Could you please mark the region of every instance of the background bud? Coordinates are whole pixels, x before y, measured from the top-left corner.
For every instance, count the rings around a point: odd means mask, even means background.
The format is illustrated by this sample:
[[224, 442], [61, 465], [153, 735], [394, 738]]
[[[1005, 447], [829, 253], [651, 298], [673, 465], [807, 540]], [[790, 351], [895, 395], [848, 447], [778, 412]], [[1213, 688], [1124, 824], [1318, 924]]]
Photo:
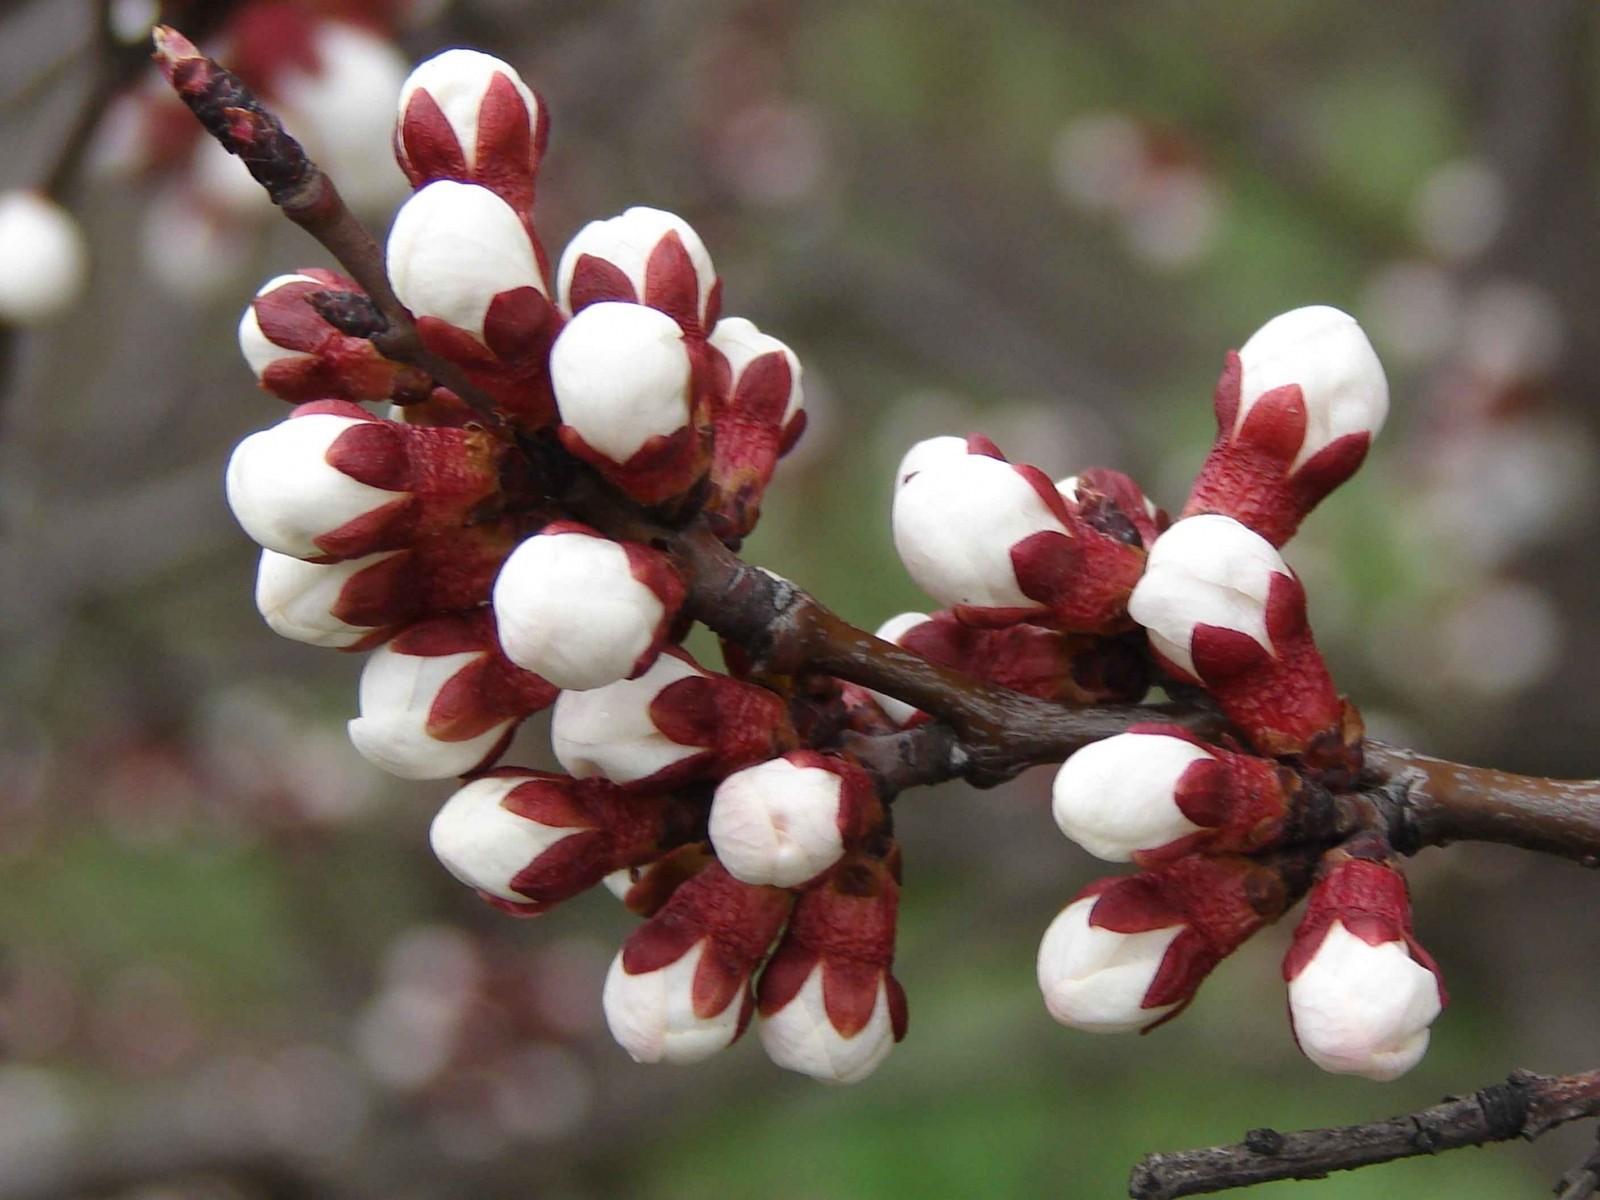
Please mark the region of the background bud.
[[76, 221], [67, 210], [38, 192], [20, 190], [0, 193], [0, 292], [0, 322], [27, 325], [47, 321], [62, 314], [75, 303], [86, 282], [89, 267], [87, 246]]

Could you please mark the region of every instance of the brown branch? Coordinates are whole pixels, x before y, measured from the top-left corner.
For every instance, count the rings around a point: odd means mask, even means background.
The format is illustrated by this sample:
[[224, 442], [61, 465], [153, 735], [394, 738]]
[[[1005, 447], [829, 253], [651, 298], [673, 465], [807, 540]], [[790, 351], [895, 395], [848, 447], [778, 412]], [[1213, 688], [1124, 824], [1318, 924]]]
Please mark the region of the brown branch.
[[1563, 1123], [1600, 1113], [1600, 1070], [1559, 1078], [1518, 1071], [1500, 1083], [1413, 1113], [1359, 1125], [1285, 1133], [1269, 1129], [1253, 1130], [1238, 1144], [1147, 1156], [1134, 1168], [1128, 1193], [1136, 1200], [1166, 1200], [1289, 1179], [1319, 1179], [1333, 1172], [1520, 1137], [1530, 1141]]

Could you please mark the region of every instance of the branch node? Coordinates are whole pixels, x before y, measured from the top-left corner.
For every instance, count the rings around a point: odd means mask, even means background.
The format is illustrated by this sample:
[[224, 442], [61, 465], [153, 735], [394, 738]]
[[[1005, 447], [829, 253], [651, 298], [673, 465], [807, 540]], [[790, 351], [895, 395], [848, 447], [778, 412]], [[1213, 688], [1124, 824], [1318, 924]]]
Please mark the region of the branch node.
[[1280, 1156], [1286, 1143], [1284, 1135], [1278, 1131], [1270, 1128], [1256, 1128], [1248, 1131], [1244, 1136], [1243, 1143], [1249, 1151], [1260, 1156], [1275, 1157]]

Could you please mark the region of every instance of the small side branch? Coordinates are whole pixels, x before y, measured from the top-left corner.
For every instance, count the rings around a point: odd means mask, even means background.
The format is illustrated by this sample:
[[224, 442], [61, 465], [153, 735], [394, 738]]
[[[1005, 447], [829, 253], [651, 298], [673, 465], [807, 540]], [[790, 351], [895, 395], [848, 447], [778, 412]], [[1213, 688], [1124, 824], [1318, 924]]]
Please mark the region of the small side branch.
[[1532, 1140], [1560, 1124], [1600, 1113], [1600, 1070], [1559, 1078], [1518, 1071], [1501, 1084], [1412, 1113], [1365, 1124], [1287, 1133], [1266, 1129], [1253, 1130], [1238, 1144], [1147, 1156], [1134, 1170], [1128, 1191], [1133, 1200], [1174, 1200], [1179, 1197], [1212, 1193], [1274, 1181], [1322, 1178], [1332, 1172], [1518, 1138]]

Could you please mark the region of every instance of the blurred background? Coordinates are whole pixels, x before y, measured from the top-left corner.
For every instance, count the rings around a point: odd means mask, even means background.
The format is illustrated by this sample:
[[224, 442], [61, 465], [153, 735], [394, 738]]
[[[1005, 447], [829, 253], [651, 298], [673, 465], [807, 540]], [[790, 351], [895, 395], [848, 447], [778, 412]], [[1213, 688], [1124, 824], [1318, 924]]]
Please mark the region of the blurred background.
[[[604, 892], [522, 923], [484, 907], [431, 859], [426, 826], [449, 788], [383, 778], [344, 742], [360, 661], [276, 639], [252, 609], [255, 552], [222, 503], [221, 468], [234, 441], [283, 415], [238, 358], [233, 327], [259, 281], [327, 259], [166, 117], [136, 59], [155, 4], [87, 2], [0, 0], [0, 190], [51, 182], [84, 224], [91, 286], [64, 319], [4, 338], [0, 445], [0, 1197], [641, 1197], [1116, 1196], [1141, 1153], [1236, 1139], [1245, 1129], [1364, 1121], [1479, 1087], [1518, 1067], [1560, 1074], [1600, 1064], [1600, 879], [1572, 865], [1481, 847], [1426, 852], [1413, 866], [1419, 933], [1440, 961], [1453, 996], [1424, 1065], [1389, 1086], [1322, 1075], [1294, 1050], [1277, 970], [1288, 930], [1269, 930], [1217, 972], [1186, 1016], [1147, 1038], [1097, 1038], [1053, 1025], [1033, 980], [1036, 940], [1060, 906], [1100, 871], [1051, 829], [1046, 770], [987, 794], [952, 786], [900, 801], [907, 881], [897, 971], [911, 998], [911, 1035], [868, 1082], [835, 1091], [768, 1066], [753, 1038], [699, 1068], [638, 1068], [605, 1035], [598, 996], [606, 964], [635, 921]], [[545, 98], [554, 118], [537, 222], [553, 256], [584, 221], [645, 202], [689, 218], [714, 254], [728, 305], [789, 342], [804, 360], [811, 431], [779, 473], [749, 553], [864, 626], [926, 603], [896, 564], [886, 521], [893, 465], [916, 438], [980, 430], [1057, 477], [1094, 464], [1125, 468], [1175, 508], [1211, 437], [1210, 393], [1224, 354], [1280, 310], [1329, 302], [1363, 321], [1391, 375], [1392, 419], [1366, 469], [1320, 510], [1288, 552], [1308, 584], [1318, 637], [1375, 733], [1437, 754], [1550, 776], [1599, 774], [1600, 610], [1593, 580], [1600, 376], [1600, 9], [1590, 0], [1431, 0], [1355, 7], [1332, 0], [1094, 2], [452, 0], [449, 4], [302, 4], [367, 30], [316, 71], [282, 85], [281, 104], [381, 230], [404, 191], [383, 133], [407, 62], [462, 43], [506, 57]], [[1594, 1136], [1577, 1126], [1542, 1140], [1256, 1191], [1265, 1198], [1542, 1196]], [[264, 47], [192, 0], [169, 5], [249, 61]], [[513, 761], [547, 763], [537, 719]]]

